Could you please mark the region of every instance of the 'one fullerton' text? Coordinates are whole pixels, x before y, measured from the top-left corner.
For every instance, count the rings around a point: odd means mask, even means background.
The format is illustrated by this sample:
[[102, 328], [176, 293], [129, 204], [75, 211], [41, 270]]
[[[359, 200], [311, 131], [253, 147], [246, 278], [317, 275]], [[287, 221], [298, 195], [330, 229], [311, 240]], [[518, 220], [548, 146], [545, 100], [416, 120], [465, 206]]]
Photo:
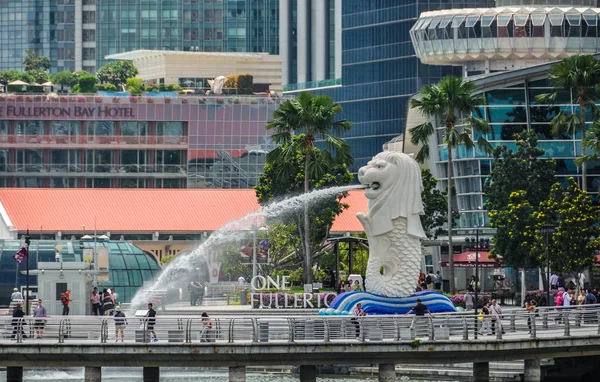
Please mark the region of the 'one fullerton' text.
[[120, 117], [130, 117], [134, 119], [133, 108], [127, 107], [113, 107], [103, 106], [87, 107], [83, 106], [63, 107], [35, 106], [19, 106], [8, 105], [0, 107], [0, 117], [33, 117], [37, 118], [42, 117], [63, 117], [86, 118], [100, 118], [107, 117], [111, 118]]

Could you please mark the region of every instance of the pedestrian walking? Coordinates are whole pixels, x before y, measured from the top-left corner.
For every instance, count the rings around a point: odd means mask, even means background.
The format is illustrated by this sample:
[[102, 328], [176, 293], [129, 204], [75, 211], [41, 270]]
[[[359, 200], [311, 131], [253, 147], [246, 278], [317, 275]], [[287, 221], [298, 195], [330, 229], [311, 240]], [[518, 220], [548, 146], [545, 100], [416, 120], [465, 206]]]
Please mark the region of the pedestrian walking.
[[128, 323], [125, 315], [121, 310], [120, 306], [116, 306], [115, 310], [115, 314], [113, 318], [114, 319], [115, 327], [116, 341], [114, 342], [118, 342], [119, 334], [120, 332], [121, 336], [121, 342], [124, 342], [124, 331], [125, 325], [129, 324]]
[[471, 291], [467, 291], [467, 292], [463, 297], [463, 299], [465, 303], [466, 310], [473, 310], [474, 308], [474, 296], [472, 292]]
[[411, 324], [411, 327], [415, 329], [415, 334], [419, 332], [423, 326], [426, 328], [428, 327], [426, 322], [424, 320], [425, 313], [427, 312], [430, 317], [433, 318], [433, 315], [425, 304], [422, 304], [421, 299], [417, 299], [416, 302], [417, 304], [404, 315], [408, 315], [414, 313], [415, 315]]
[[18, 301], [23, 300], [23, 296], [21, 292], [20, 293], [16, 287], [15, 289], [14, 287], [13, 292], [11, 295], [11, 300], [13, 301], [17, 300]]
[[61, 293], [61, 301], [63, 308], [62, 315], [65, 316], [69, 315], [70, 309], [69, 305], [72, 300], [70, 298], [70, 290], [68, 290], [64, 293]]
[[90, 300], [92, 308], [92, 315], [97, 316], [99, 315], [100, 311], [100, 294], [99, 296], [97, 287], [94, 287], [92, 293], [90, 297]]
[[359, 318], [362, 317], [366, 316], [367, 314], [362, 308], [362, 304], [358, 303], [353, 311], [354, 316], [351, 320], [355, 327], [356, 337], [357, 338], [361, 337], [360, 336], [360, 327]]
[[496, 333], [496, 326], [498, 326], [498, 329], [503, 333], [501, 334], [506, 334], [503, 328], [501, 320], [502, 318], [502, 310], [495, 299], [493, 299], [490, 306], [489, 310], [491, 315], [491, 324], [492, 334], [495, 335]]
[[442, 281], [442, 277], [439, 270], [437, 272], [434, 279], [434, 288], [437, 290], [441, 290]]
[[11, 338], [13, 339], [18, 338], [19, 333], [22, 338], [26, 338], [25, 331], [24, 333], [23, 326], [25, 325], [25, 321], [23, 318], [25, 315], [20, 304], [17, 304], [13, 310], [12, 318], [12, 322], [13, 330]]
[[145, 316], [147, 320], [147, 330], [151, 332], [151, 341], [154, 342], [158, 342], [154, 326], [155, 326], [156, 320], [156, 312], [153, 308], [153, 304], [152, 303], [148, 303], [148, 311]]
[[46, 309], [43, 305], [41, 299], [38, 299], [38, 304], [34, 312], [34, 316], [35, 320], [34, 322], [34, 326], [36, 333], [36, 338], [43, 338], [46, 319], [47, 315], [46, 313]]
[[481, 324], [481, 329], [480, 327], [479, 334], [482, 335], [490, 335], [491, 333], [490, 322], [491, 322], [490, 311], [490, 304], [487, 300], [485, 304], [482, 308], [478, 316], [478, 320]]
[[202, 316], [202, 330], [200, 334], [200, 342], [214, 342], [215, 338], [213, 333], [212, 322], [210, 318], [206, 312], [203, 312], [201, 316]]

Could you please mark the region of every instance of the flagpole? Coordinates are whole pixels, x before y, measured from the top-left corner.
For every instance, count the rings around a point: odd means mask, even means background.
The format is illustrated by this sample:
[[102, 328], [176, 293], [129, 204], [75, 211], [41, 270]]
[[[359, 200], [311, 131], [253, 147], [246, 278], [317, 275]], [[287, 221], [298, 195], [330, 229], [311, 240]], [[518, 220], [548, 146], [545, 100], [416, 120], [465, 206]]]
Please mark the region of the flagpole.
[[30, 289], [29, 291], [30, 286], [29, 271], [30, 270], [29, 265], [29, 246], [30, 242], [29, 229], [27, 229], [27, 231], [25, 239], [25, 243], [27, 248], [26, 253], [26, 307], [26, 314], [28, 315], [30, 314], [29, 305]]
[[96, 216], [94, 216], [94, 251], [93, 255], [94, 267], [94, 286], [97, 287], [98, 285], [98, 277], [97, 272], [99, 268], [98, 265], [97, 250], [97, 246], [96, 248], [97, 243], [96, 220]]

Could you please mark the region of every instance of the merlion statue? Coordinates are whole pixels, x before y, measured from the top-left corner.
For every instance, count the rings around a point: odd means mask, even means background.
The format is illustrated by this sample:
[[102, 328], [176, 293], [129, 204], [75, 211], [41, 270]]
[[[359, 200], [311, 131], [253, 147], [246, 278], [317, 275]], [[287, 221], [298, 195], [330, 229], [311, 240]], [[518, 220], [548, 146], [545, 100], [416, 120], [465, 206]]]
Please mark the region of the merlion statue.
[[368, 216], [361, 213], [356, 215], [364, 227], [369, 243], [369, 258], [366, 274], [366, 290], [371, 293], [390, 297], [409, 296], [415, 291], [422, 260], [420, 240], [426, 238], [420, 219], [424, 211], [421, 196], [422, 187], [421, 172], [417, 162], [410, 156], [399, 152], [387, 151], [378, 154], [365, 166], [359, 169], [358, 179], [361, 184], [369, 186], [364, 195], [368, 198]]

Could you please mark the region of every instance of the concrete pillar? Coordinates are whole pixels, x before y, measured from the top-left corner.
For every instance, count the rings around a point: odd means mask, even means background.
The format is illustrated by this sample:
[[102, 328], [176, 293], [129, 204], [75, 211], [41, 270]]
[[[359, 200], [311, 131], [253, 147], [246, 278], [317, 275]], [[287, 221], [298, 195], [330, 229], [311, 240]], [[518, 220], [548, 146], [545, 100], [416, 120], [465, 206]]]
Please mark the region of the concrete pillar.
[[316, 382], [317, 374], [317, 370], [315, 365], [301, 365], [300, 368], [300, 382]]
[[282, 60], [282, 80], [284, 85], [289, 84], [291, 80], [291, 49], [292, 43], [291, 39], [292, 21], [292, 4], [291, 0], [279, 0], [279, 54]]
[[474, 362], [473, 365], [473, 381], [480, 382], [489, 382], [489, 363], [487, 362]]
[[334, 26], [335, 56], [335, 79], [342, 78], [342, 0], [335, 0], [334, 8], [335, 10]]
[[144, 367], [143, 370], [143, 381], [146, 382], [159, 382], [160, 380], [160, 371], [159, 367]]
[[238, 367], [229, 367], [229, 381], [232, 382], [245, 382], [246, 380], [246, 370], [245, 366], [242, 366]]
[[391, 382], [396, 381], [396, 377], [395, 364], [379, 364], [378, 381], [381, 382]]
[[541, 374], [540, 359], [525, 359], [524, 364], [524, 382], [541, 382]]
[[311, 58], [310, 57], [310, 31], [311, 27], [310, 12], [310, 0], [297, 0], [297, 78], [297, 83], [304, 83], [310, 81], [311, 76], [310, 69]]
[[23, 380], [23, 367], [7, 367], [6, 381], [9, 382], [22, 382]]
[[329, 31], [330, 7], [329, 0], [313, 0], [311, 9], [314, 22], [311, 29], [312, 37], [311, 51], [312, 81], [320, 81], [329, 78], [329, 58], [330, 52], [329, 45]]
[[94, 367], [86, 366], [84, 371], [85, 377], [84, 375], [85, 382], [101, 382], [101, 367]]

